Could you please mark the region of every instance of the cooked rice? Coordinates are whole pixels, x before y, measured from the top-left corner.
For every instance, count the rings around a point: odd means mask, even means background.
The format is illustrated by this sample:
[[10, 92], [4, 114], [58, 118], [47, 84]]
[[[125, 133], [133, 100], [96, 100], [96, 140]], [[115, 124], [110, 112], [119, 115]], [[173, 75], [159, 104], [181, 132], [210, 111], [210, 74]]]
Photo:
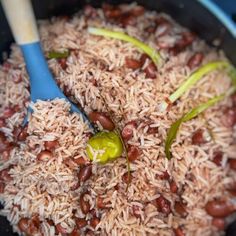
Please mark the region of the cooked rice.
[[[174, 25], [174, 29], [163, 37], [163, 41], [172, 42], [178, 39], [179, 32], [186, 31], [166, 15], [149, 11], [138, 17], [136, 26], [126, 26], [127, 33], [147, 43], [161, 52], [162, 57], [168, 59], [157, 73], [157, 80], [148, 79], [142, 71], [128, 69], [125, 65], [125, 57], [140, 59], [140, 52], [130, 44], [118, 40], [90, 35], [87, 31], [87, 26], [100, 26], [115, 30], [124, 30], [118, 26], [110, 23], [105, 18], [102, 10], [98, 9], [96, 18], [88, 18], [80, 12], [68, 20], [60, 17], [40, 22], [40, 32], [43, 48], [46, 53], [52, 50], [56, 51], [71, 50], [66, 69], [63, 71], [57, 59], [47, 60], [57, 82], [63, 90], [69, 92], [73, 100], [81, 105], [87, 113], [95, 110], [107, 112], [102, 96], [121, 130], [126, 123], [132, 120], [138, 120], [139, 124], [128, 144], [138, 146], [142, 153], [138, 160], [131, 164], [133, 179], [127, 191], [121, 176], [128, 171], [125, 158], [119, 158], [113, 162], [102, 165], [93, 163], [93, 176], [76, 190], [70, 190], [77, 181], [77, 172], [66, 165], [65, 160], [76, 157], [86, 157], [85, 149], [90, 130], [78, 114], [70, 113], [70, 105], [60, 98], [50, 101], [39, 101], [31, 106], [34, 112], [30, 115], [27, 140], [12, 150], [9, 160], [2, 160], [1, 170], [13, 164], [10, 173], [14, 179], [7, 184], [4, 193], [0, 195], [4, 208], [0, 213], [8, 218], [16, 232], [20, 233], [17, 224], [20, 218], [37, 215], [41, 222], [41, 233], [50, 236], [55, 235], [55, 227], [48, 224], [48, 219], [61, 226], [69, 233], [75, 228], [74, 217], [84, 217], [91, 220], [92, 214], [83, 215], [79, 203], [80, 194], [87, 190], [86, 198], [101, 220], [94, 231], [95, 235], [155, 235], [166, 236], [173, 235], [173, 228], [180, 226], [188, 236], [205, 235], [222, 235], [223, 233], [211, 225], [212, 217], [208, 215], [204, 209], [205, 204], [211, 199], [224, 197], [226, 199], [231, 198], [225, 190], [235, 179], [227, 163], [227, 158], [236, 158], [233, 130], [222, 125], [223, 108], [232, 104], [231, 98], [226, 98], [200, 116], [183, 124], [172, 147], [173, 158], [167, 161], [164, 151], [164, 142], [170, 125], [193, 107], [227, 90], [230, 86], [230, 80], [224, 72], [213, 72], [203, 78], [190, 90], [186, 92], [168, 112], [163, 113], [158, 110], [158, 105], [180, 85], [191, 72], [185, 62], [196, 52], [204, 52], [203, 64], [216, 59], [226, 59], [222, 52], [218, 52], [209, 47], [201, 39], [196, 39], [192, 46], [175, 56], [170, 56], [167, 50], [158, 48], [154, 34], [145, 34], [145, 28], [159, 16], [167, 17]], [[20, 126], [26, 114], [26, 105], [29, 104], [28, 77], [20, 50], [17, 46], [13, 45], [10, 57], [0, 69], [0, 85], [1, 113], [8, 106], [19, 105], [20, 110], [7, 120], [7, 126], [1, 129], [12, 141], [14, 127]], [[184, 219], [175, 214], [174, 203], [180, 196], [170, 192], [169, 182], [156, 177], [167, 170], [181, 191], [181, 197], [187, 205], [188, 216]], [[215, 138], [201, 146], [191, 144], [192, 133], [201, 127], [210, 128]], [[54, 157], [46, 162], [37, 161], [37, 154], [44, 150], [44, 142], [57, 139], [60, 144], [54, 153]], [[151, 202], [161, 195], [171, 202], [172, 212], [167, 216], [161, 214]], [[213, 155], [216, 150], [222, 150], [224, 154], [222, 167], [217, 167], [212, 161]], [[108, 208], [103, 210], [96, 208], [96, 196], [102, 197]], [[148, 134], [147, 130], [150, 124], [159, 130], [157, 134]], [[132, 213], [132, 206], [139, 206], [140, 217], [135, 217]], [[22, 76], [22, 82], [16, 84], [13, 80], [15, 76]], [[89, 225], [81, 230], [82, 236], [87, 229], [94, 230]]]

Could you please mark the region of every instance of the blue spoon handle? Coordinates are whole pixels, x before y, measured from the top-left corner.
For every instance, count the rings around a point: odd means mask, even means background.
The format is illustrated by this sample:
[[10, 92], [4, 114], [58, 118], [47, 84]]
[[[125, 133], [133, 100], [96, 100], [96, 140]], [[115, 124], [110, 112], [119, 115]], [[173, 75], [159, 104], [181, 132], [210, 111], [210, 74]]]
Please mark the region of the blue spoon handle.
[[27, 69], [29, 76], [31, 88], [31, 100], [36, 103], [37, 99], [45, 100], [51, 100], [57, 97], [61, 97], [65, 98], [61, 91], [58, 87], [55, 81], [52, 76], [47, 63], [44, 56], [39, 42], [29, 44], [21, 45], [21, 49], [23, 53], [27, 68]]
[[[26, 65], [30, 80], [31, 99], [34, 103], [38, 100], [51, 100], [57, 98], [63, 98], [70, 102], [61, 91], [57, 85], [48, 67], [47, 61], [45, 59], [42, 49], [40, 45], [39, 36], [31, 2], [30, 0], [1, 0], [2, 4], [15, 39], [18, 45], [20, 46], [23, 53]], [[87, 117], [78, 107], [71, 103], [71, 111], [79, 113], [92, 130], [95, 131], [93, 126]]]
[[57, 97], [61, 97], [65, 98], [64, 96], [58, 87], [49, 69], [41, 48], [39, 40], [39, 36], [35, 19], [32, 7], [30, 0], [2, 0], [2, 4], [15, 39], [21, 48], [25, 61], [27, 69], [29, 75], [31, 90], [31, 100], [35, 103], [38, 99], [45, 100], [49, 100], [53, 99]]

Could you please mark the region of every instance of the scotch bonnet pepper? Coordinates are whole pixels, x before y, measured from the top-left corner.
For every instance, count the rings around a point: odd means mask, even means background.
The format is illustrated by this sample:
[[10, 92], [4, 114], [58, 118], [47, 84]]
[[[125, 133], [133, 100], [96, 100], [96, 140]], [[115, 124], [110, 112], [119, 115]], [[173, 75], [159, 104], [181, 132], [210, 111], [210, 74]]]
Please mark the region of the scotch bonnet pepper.
[[88, 141], [86, 149], [88, 157], [94, 162], [96, 158], [96, 161], [103, 164], [107, 162], [115, 159], [121, 156], [123, 151], [123, 147], [122, 142], [119, 136], [115, 131], [107, 132], [103, 131], [96, 134], [92, 137]]

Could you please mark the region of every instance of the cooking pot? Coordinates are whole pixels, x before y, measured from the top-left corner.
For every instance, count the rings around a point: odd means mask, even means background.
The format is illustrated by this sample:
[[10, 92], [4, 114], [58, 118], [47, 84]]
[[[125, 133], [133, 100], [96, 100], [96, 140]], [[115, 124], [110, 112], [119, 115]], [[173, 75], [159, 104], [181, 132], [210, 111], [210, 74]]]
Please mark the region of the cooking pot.
[[[164, 12], [170, 15], [178, 22], [182, 25], [190, 29], [212, 46], [223, 49], [227, 56], [235, 66], [236, 64], [236, 27], [224, 14], [218, 7], [208, 0], [136, 0], [136, 2], [144, 6], [148, 9], [155, 10], [159, 12]], [[38, 19], [49, 18], [56, 15], [70, 15], [81, 9], [86, 4], [90, 4], [96, 7], [100, 7], [102, 2], [106, 2], [112, 4], [116, 4], [132, 2], [133, 1], [128, 1], [112, 0], [108, 1], [90, 0], [39, 0], [32, 0], [36, 16]], [[0, 61], [2, 61], [2, 53], [5, 52], [9, 53], [10, 44], [14, 41], [8, 25], [1, 6], [0, 7]], [[8, 222], [4, 217], [0, 217], [0, 236], [10, 236], [17, 235], [12, 232], [12, 228]], [[230, 225], [226, 230], [226, 236], [236, 236], [236, 222]]]

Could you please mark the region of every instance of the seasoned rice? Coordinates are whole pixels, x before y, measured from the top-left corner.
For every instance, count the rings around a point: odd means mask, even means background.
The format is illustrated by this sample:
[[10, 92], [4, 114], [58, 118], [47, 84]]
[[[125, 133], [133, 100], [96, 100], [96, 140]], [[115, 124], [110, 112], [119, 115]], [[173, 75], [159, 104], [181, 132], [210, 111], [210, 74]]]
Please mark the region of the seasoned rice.
[[[81, 235], [86, 235], [92, 231], [97, 235], [110, 235], [115, 236], [130, 235], [152, 235], [169, 236], [174, 235], [174, 229], [181, 227], [186, 236], [221, 235], [225, 233], [212, 226], [212, 217], [205, 212], [205, 205], [210, 200], [219, 198], [227, 200], [233, 198], [226, 190], [235, 180], [235, 173], [230, 169], [227, 161], [236, 157], [235, 135], [233, 129], [225, 127], [220, 120], [224, 114], [223, 108], [231, 106], [232, 98], [226, 98], [196, 118], [182, 124], [181, 128], [172, 146], [173, 159], [169, 160], [165, 156], [164, 143], [171, 124], [195, 106], [228, 90], [231, 84], [230, 79], [225, 72], [212, 72], [199, 81], [194, 87], [188, 91], [167, 112], [161, 112], [158, 105], [170, 95], [192, 72], [185, 62], [196, 52], [201, 52], [205, 55], [202, 64], [219, 59], [227, 60], [223, 53], [210, 48], [201, 40], [196, 38], [192, 45], [176, 55], [170, 54], [168, 50], [159, 48], [155, 33], [147, 34], [145, 30], [149, 24], [160, 16], [166, 18], [172, 25], [172, 32], [160, 37], [160, 41], [172, 43], [178, 39], [180, 33], [186, 30], [164, 14], [148, 11], [138, 17], [135, 26], [122, 27], [106, 20], [102, 9], [95, 9], [95, 17], [87, 17], [82, 11], [69, 18], [57, 17], [39, 23], [41, 40], [44, 52], [70, 50], [70, 55], [66, 61], [67, 68], [62, 69], [59, 59], [48, 59], [48, 63], [58, 84], [65, 93], [88, 113], [95, 110], [103, 112], [111, 111], [118, 127], [122, 130], [126, 123], [133, 120], [138, 121], [138, 125], [127, 144], [137, 146], [141, 151], [141, 155], [136, 161], [131, 163], [132, 180], [127, 190], [122, 177], [127, 171], [126, 159], [122, 157], [105, 164], [92, 163], [92, 177], [74, 191], [73, 186], [77, 184], [79, 167], [69, 161], [82, 157], [88, 162], [85, 149], [91, 132], [80, 115], [70, 112], [70, 105], [62, 99], [29, 103], [29, 81], [22, 55], [18, 46], [12, 44], [12, 51], [9, 57], [0, 68], [0, 112], [3, 113], [6, 108], [18, 105], [18, 109], [10, 118], [6, 119], [6, 125], [0, 129], [7, 137], [9, 141], [14, 142], [14, 129], [21, 125], [26, 114], [28, 105], [34, 110], [29, 119], [26, 140], [15, 146], [7, 160], [2, 155], [0, 170], [10, 167], [9, 173], [12, 179], [7, 183], [0, 197], [4, 207], [1, 212], [11, 223], [14, 230], [20, 234], [18, 223], [21, 218], [39, 217], [41, 235], [50, 236], [56, 235], [56, 225], [60, 225], [69, 236], [75, 227], [75, 218], [85, 218], [89, 224], [80, 231]], [[87, 30], [87, 26], [96, 26], [124, 32], [143, 41], [160, 52], [165, 61], [156, 74], [156, 79], [148, 79], [142, 70], [133, 70], [126, 67], [126, 58], [139, 59], [141, 54], [135, 47], [128, 43], [113, 39], [91, 35]], [[200, 128], [210, 129], [214, 138], [200, 146], [192, 144], [192, 134]], [[38, 154], [43, 151], [45, 142], [56, 140], [60, 143], [53, 153], [53, 157], [46, 161], [38, 161]], [[170, 201], [171, 213], [167, 215], [161, 213], [153, 203], [160, 195]], [[179, 188], [178, 194], [171, 192], [169, 182], [158, 177], [166, 170]], [[174, 203], [181, 198], [186, 205], [187, 217], [181, 217], [175, 212]], [[218, 167], [212, 160], [216, 150], [221, 150], [223, 154], [222, 165]], [[80, 201], [81, 195], [89, 202], [90, 212], [85, 215], [81, 209]], [[90, 223], [95, 214], [101, 220], [94, 230]], [[101, 209], [96, 206], [98, 197], [103, 199], [107, 208]], [[147, 133], [150, 126], [159, 132], [152, 134]], [[14, 77], [22, 77], [19, 83], [14, 82]], [[132, 212], [135, 206], [138, 210], [138, 217]], [[135, 3], [125, 7], [136, 7]]]

